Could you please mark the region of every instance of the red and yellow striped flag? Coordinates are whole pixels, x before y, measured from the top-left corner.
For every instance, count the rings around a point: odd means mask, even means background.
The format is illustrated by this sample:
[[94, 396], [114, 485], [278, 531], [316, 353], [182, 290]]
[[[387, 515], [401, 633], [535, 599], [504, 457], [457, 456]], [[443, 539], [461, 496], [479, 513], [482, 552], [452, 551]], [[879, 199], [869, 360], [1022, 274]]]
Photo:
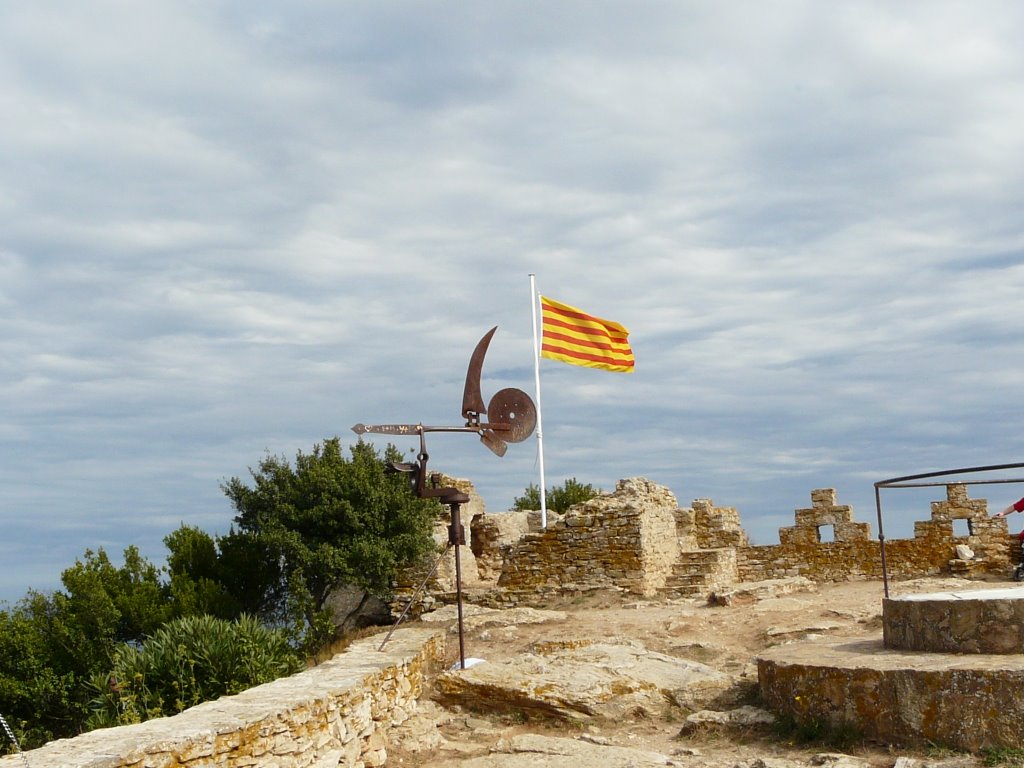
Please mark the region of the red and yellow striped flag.
[[541, 296], [542, 320], [542, 333], [541, 356], [580, 366], [630, 373], [634, 371], [634, 356], [628, 341], [628, 330], [620, 324], [589, 315], [574, 307]]

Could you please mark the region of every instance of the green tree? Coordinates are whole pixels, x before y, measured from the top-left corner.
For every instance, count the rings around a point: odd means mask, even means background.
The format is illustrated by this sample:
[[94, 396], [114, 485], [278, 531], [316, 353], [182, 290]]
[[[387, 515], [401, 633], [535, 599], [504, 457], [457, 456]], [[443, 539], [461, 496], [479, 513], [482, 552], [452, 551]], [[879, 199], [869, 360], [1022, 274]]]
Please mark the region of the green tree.
[[224, 582], [224, 564], [214, 538], [196, 527], [183, 524], [163, 539], [169, 553], [167, 560], [171, 611], [175, 618], [196, 615], [209, 615], [227, 619], [238, 617], [244, 611], [230, 594]]
[[220, 571], [220, 580], [239, 611], [260, 617], [268, 624], [278, 626], [289, 621], [287, 584], [284, 553], [273, 535], [264, 535], [262, 531], [241, 531], [233, 528], [228, 534], [218, 539]]
[[123, 552], [123, 566], [115, 567], [102, 547], [96, 552], [87, 549], [83, 558], [62, 573], [61, 580], [65, 588], [68, 604], [65, 609], [72, 614], [84, 634], [96, 637], [108, 637], [114, 642], [138, 641], [163, 624], [171, 616], [166, 584], [161, 579], [160, 569], [141, 556], [137, 547], [129, 546]]
[[170, 621], [139, 645], [123, 644], [118, 647], [110, 673], [95, 675], [90, 684], [94, 695], [90, 703], [91, 713], [87, 725], [92, 728], [134, 723], [177, 713], [202, 702], [229, 695], [301, 670], [305, 664], [284, 631], [267, 628], [254, 618], [245, 615], [232, 622], [209, 616], [189, 616]]
[[84, 712], [76, 696], [76, 676], [69, 670], [61, 667], [48, 643], [46, 597], [39, 593], [31, 593], [15, 607], [0, 612], [0, 709], [22, 747], [28, 749], [39, 746], [58, 735], [72, 735]]
[[125, 549], [123, 566], [115, 566], [103, 550], [88, 551], [60, 576], [65, 589], [48, 594], [32, 591], [12, 609], [0, 613], [0, 709], [11, 722], [23, 747], [31, 748], [53, 738], [77, 735], [86, 719], [89, 696], [85, 683], [95, 675], [109, 670], [118, 644], [139, 641], [155, 630], [171, 615], [166, 590], [158, 569], [142, 557], [135, 547]]
[[218, 565], [218, 555], [216, 543], [213, 537], [194, 526], [182, 524], [179, 528], [164, 537], [163, 541], [168, 550], [167, 569], [171, 575], [184, 574], [196, 580], [203, 579], [216, 580]]
[[307, 647], [312, 650], [330, 638], [334, 626], [324, 604], [331, 591], [340, 585], [355, 585], [378, 597], [388, 597], [392, 581], [401, 568], [415, 563], [435, 548], [431, 535], [432, 523], [441, 508], [436, 501], [419, 499], [410, 494], [405, 477], [385, 472], [388, 461], [400, 461], [402, 455], [390, 445], [382, 458], [370, 443], [360, 442], [350, 448], [351, 458], [343, 456], [338, 437], [315, 446], [311, 453], [298, 452], [294, 466], [282, 457], [268, 456], [251, 472], [252, 486], [235, 477], [222, 487], [236, 511], [233, 546], [240, 550], [251, 549], [265, 566], [259, 575], [272, 581], [264, 595], [269, 598], [259, 612], [262, 617], [277, 620], [285, 617], [302, 630]]
[[[558, 514], [563, 514], [574, 505], [588, 500], [598, 495], [601, 491], [590, 484], [581, 484], [574, 477], [566, 480], [562, 485], [556, 485], [549, 488], [546, 494], [546, 504], [547, 508]], [[539, 510], [541, 505], [540, 490], [536, 484], [530, 484], [525, 490], [523, 495], [515, 498], [513, 502], [513, 509], [520, 510]]]

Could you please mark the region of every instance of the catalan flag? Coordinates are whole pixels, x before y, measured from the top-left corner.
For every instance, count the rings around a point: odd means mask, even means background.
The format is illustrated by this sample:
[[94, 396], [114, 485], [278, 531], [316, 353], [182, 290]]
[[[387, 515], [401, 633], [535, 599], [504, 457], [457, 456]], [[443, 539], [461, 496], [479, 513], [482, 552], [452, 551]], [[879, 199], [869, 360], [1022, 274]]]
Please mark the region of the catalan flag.
[[628, 341], [628, 330], [620, 324], [592, 316], [574, 307], [540, 296], [542, 312], [542, 333], [541, 356], [580, 366], [630, 373], [634, 371], [634, 356]]

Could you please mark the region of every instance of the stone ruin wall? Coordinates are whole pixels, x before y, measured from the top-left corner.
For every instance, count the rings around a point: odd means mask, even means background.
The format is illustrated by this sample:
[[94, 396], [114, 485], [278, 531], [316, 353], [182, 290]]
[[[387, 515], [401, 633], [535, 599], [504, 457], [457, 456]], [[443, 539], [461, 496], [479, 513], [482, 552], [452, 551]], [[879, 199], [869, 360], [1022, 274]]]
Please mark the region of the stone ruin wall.
[[483, 578], [496, 577], [495, 588], [487, 595], [475, 599], [497, 604], [528, 600], [530, 595], [552, 595], [609, 589], [645, 596], [676, 591], [689, 591], [694, 582], [712, 589], [738, 581], [735, 548], [749, 545], [735, 508], [718, 508], [708, 499], [696, 499], [691, 508], [680, 508], [671, 490], [643, 478], [620, 479], [615, 491], [575, 506], [563, 516], [549, 514], [548, 527], [541, 528], [539, 512], [509, 512], [495, 515], [477, 514], [471, 524], [471, 547]]
[[[835, 489], [818, 489], [811, 493], [812, 507], [795, 511], [795, 526], [780, 529], [780, 544], [738, 549], [738, 570], [742, 581], [801, 576], [817, 581], [839, 581], [882, 577], [881, 552], [878, 540], [873, 539], [869, 523], [853, 522], [851, 506], [836, 504]], [[1019, 558], [1019, 547], [1008, 533], [1006, 520], [989, 516], [986, 499], [970, 499], [965, 485], [948, 484], [944, 501], [931, 502], [931, 519], [915, 522], [913, 539], [886, 539], [886, 560], [889, 578], [900, 579], [947, 574], [966, 576], [1005, 572], [1010, 568], [1012, 542]], [[970, 535], [962, 537], [954, 536], [953, 521], [957, 519], [968, 520]], [[972, 559], [957, 558], [956, 544], [966, 545], [975, 553]], [[820, 536], [822, 526], [832, 526], [834, 541], [822, 543]]]
[[[708, 593], [732, 584], [800, 576], [819, 582], [882, 578], [880, 546], [868, 523], [855, 521], [851, 506], [837, 503], [835, 489], [812, 490], [810, 507], [795, 510], [794, 525], [779, 529], [779, 544], [752, 547], [735, 508], [715, 506], [710, 499], [696, 499], [688, 509], [679, 507], [671, 491], [641, 477], [619, 481], [616, 490], [572, 508], [564, 517], [553, 516], [545, 530], [539, 527], [539, 513], [476, 514], [472, 522], [472, 548], [484, 582], [497, 578], [491, 601], [513, 600], [532, 594], [554, 594], [611, 587], [639, 595]], [[889, 578], [902, 579], [944, 574], [967, 576], [1006, 572], [1022, 558], [1016, 536], [1009, 535], [1006, 519], [990, 517], [985, 499], [971, 499], [964, 484], [948, 484], [945, 500], [932, 502], [930, 519], [914, 522], [914, 538], [885, 540]], [[968, 520], [969, 536], [954, 536], [953, 520]], [[957, 556], [957, 544], [969, 546], [974, 555], [970, 560]], [[833, 541], [822, 541], [822, 528], [827, 526], [833, 531]]]
[[742, 526], [738, 511], [731, 507], [715, 507], [711, 499], [695, 499], [691, 508], [693, 514], [692, 535], [696, 549], [733, 548], [743, 548], [749, 546], [748, 536]]
[[615, 491], [574, 506], [564, 517], [550, 520], [547, 528], [528, 532], [503, 552], [503, 564], [497, 582], [498, 590], [511, 594], [557, 592], [617, 587], [639, 595], [654, 595], [668, 578], [679, 553], [675, 512], [677, 505], [674, 497], [667, 489], [642, 478], [631, 478], [619, 482]]

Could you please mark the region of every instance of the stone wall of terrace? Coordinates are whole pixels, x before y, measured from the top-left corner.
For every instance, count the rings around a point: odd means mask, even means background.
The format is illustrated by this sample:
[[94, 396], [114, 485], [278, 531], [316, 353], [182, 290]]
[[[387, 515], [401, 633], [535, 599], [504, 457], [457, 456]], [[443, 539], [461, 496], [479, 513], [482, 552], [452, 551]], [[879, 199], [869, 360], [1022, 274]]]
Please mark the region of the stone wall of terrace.
[[0, 758], [0, 768], [23, 768], [26, 759], [33, 768], [195, 768], [214, 765], [235, 768], [274, 766], [278, 768], [376, 768], [386, 764], [389, 729], [404, 722], [415, 710], [428, 672], [443, 661], [444, 635], [443, 631], [403, 628], [398, 630], [383, 651], [378, 650], [383, 634], [357, 642], [331, 660], [304, 672], [191, 708], [175, 716], [124, 726], [96, 730], [72, 739], [59, 740], [22, 754]]

